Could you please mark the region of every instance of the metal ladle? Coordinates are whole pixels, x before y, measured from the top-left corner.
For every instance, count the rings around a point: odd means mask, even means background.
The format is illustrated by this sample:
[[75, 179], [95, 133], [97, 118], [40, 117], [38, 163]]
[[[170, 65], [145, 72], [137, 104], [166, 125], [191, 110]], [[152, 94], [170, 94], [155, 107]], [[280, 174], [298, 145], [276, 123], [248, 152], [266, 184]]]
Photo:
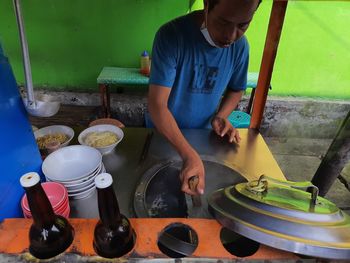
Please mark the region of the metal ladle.
[[30, 63], [27, 41], [25, 35], [24, 25], [21, 10], [20, 4], [20, 0], [13, 0], [16, 18], [18, 26], [21, 45], [22, 51], [24, 68], [25, 78], [25, 88], [26, 86], [27, 97], [23, 99], [24, 104], [28, 113], [33, 116], [42, 117], [49, 117], [55, 115], [58, 111], [61, 104], [52, 97], [46, 94], [40, 97], [40, 100], [35, 100]]

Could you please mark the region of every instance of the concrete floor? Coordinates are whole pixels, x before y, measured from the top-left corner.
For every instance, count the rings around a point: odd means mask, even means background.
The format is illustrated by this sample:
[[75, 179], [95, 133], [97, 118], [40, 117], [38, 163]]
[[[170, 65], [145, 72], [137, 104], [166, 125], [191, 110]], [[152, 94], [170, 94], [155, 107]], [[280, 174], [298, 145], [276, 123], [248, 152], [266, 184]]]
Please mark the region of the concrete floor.
[[[331, 139], [321, 139], [299, 138], [264, 137], [265, 140], [279, 165], [287, 179], [291, 181], [311, 181], [312, 178], [320, 164], [323, 156], [327, 151], [332, 141]], [[341, 175], [344, 180], [342, 180], [337, 179], [325, 197], [334, 203], [340, 208], [350, 214], [350, 193], [349, 189], [350, 175], [350, 163], [342, 171]]]

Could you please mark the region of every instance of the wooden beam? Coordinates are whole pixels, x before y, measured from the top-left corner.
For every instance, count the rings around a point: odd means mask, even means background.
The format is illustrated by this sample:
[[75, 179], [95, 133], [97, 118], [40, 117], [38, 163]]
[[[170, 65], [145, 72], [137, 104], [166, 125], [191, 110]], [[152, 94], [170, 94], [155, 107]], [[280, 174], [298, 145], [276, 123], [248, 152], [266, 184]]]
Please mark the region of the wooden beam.
[[345, 166], [350, 160], [350, 110], [342, 123], [326, 154], [318, 168], [311, 182], [319, 188], [319, 196], [325, 196], [336, 180]]
[[260, 127], [266, 102], [268, 91], [270, 84], [275, 60], [278, 46], [283, 25], [286, 10], [288, 2], [287, 0], [274, 0], [271, 12], [267, 35], [262, 59], [258, 81], [254, 99], [250, 128], [259, 129]]

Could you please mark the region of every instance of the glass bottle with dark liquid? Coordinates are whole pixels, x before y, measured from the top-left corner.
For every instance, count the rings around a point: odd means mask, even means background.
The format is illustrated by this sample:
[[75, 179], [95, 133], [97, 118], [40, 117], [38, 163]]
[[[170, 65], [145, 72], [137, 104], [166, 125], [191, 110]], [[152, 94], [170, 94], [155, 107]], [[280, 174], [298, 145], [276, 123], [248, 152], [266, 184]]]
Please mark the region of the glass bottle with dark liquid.
[[111, 175], [107, 173], [102, 173], [95, 178], [95, 182], [97, 189], [100, 220], [95, 226], [94, 235], [93, 246], [97, 254], [103, 257], [110, 258], [120, 257], [131, 251], [134, 245], [134, 237], [133, 230], [129, 221], [125, 216], [120, 213], [118, 202], [112, 186], [113, 180]]
[[47, 196], [44, 191], [40, 183], [40, 178], [38, 174], [34, 172], [24, 174], [20, 179], [20, 183], [25, 190], [33, 220], [33, 224], [30, 228], [29, 235], [30, 246], [29, 247], [29, 252], [38, 259], [45, 259], [53, 257], [65, 251], [72, 243], [74, 235], [74, 230], [66, 218], [55, 214]]

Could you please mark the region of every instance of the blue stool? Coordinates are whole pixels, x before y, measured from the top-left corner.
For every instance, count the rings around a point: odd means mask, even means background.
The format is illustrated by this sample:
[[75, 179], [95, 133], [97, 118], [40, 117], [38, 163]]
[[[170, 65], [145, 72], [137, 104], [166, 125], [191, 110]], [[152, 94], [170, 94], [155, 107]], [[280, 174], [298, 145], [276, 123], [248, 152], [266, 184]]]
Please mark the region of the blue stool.
[[248, 128], [250, 124], [251, 117], [249, 113], [250, 113], [255, 93], [255, 87], [256, 89], [259, 73], [255, 72], [248, 72], [247, 81], [247, 87], [252, 88], [252, 90], [246, 112], [236, 110], [231, 113], [228, 118], [228, 119], [233, 126], [233, 127], [238, 128]]
[[[260, 73], [254, 72], [248, 72], [247, 81], [247, 87], [253, 88], [252, 89], [252, 90], [249, 101], [247, 107], [246, 112], [239, 111], [235, 110], [229, 115], [228, 119], [232, 125], [236, 128], [249, 128], [251, 117], [250, 115], [254, 98], [255, 94], [255, 88], [256, 90], [259, 74]], [[271, 84], [268, 89], [272, 89]]]
[[233, 111], [228, 117], [228, 119], [233, 126], [233, 127], [238, 128], [248, 128], [250, 124], [251, 116], [248, 114], [244, 112], [240, 111]]

